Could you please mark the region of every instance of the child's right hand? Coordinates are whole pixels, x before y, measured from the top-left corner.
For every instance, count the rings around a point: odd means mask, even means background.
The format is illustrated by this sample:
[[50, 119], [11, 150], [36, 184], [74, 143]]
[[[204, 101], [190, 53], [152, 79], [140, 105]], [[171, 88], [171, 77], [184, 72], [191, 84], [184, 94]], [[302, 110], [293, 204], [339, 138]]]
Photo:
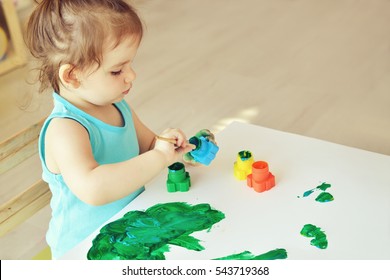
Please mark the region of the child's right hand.
[[165, 138], [176, 139], [176, 144], [170, 143], [166, 141], [160, 140], [157, 139], [153, 148], [161, 152], [165, 155], [167, 162], [167, 166], [168, 166], [174, 163], [182, 160], [183, 155], [191, 151], [196, 147], [188, 142], [186, 137], [184, 133], [179, 129], [169, 129], [163, 130], [163, 134], [159, 135]]

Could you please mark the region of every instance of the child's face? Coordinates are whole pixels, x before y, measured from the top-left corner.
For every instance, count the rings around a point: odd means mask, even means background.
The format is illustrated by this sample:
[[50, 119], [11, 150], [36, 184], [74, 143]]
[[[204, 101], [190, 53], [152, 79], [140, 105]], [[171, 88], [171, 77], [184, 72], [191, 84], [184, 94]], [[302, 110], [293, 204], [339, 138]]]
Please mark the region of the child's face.
[[103, 53], [103, 59], [101, 65], [97, 70], [93, 69], [85, 71], [81, 73], [80, 86], [78, 89], [80, 96], [86, 101], [95, 105], [106, 105], [121, 101], [129, 92], [136, 77], [136, 74], [133, 69], [131, 64], [136, 55], [139, 44], [138, 40], [134, 40], [133, 37], [122, 41], [118, 46], [113, 49], [109, 49]]

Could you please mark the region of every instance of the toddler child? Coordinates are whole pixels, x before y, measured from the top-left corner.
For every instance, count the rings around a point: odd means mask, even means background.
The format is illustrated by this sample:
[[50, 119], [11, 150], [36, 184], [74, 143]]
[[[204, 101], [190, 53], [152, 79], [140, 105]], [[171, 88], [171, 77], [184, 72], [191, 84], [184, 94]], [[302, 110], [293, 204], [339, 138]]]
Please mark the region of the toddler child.
[[180, 129], [166, 129], [160, 136], [176, 139], [176, 145], [156, 139], [156, 136], [139, 118], [125, 100], [136, 77], [132, 64], [143, 36], [143, 24], [133, 8], [127, 2], [120, 0], [43, 0], [38, 3], [29, 20], [27, 28], [26, 41], [32, 55], [41, 62], [40, 75], [41, 91], [50, 87], [53, 88], [54, 109], [44, 124], [39, 138], [39, 150], [43, 171], [43, 178], [49, 185], [52, 195], [51, 203], [52, 215], [47, 234], [47, 241], [51, 249], [53, 258], [57, 259], [84, 239], [141, 193], [144, 185], [173, 163], [181, 160], [183, 155], [194, 148]]

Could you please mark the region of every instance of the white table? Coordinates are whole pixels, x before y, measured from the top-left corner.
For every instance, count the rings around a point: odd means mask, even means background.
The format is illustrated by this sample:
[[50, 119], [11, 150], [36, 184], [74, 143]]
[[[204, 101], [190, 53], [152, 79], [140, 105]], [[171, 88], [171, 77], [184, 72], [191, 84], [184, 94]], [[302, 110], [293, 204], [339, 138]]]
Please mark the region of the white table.
[[[374, 259], [390, 259], [390, 157], [323, 141], [252, 125], [235, 122], [215, 136], [220, 149], [215, 160], [209, 166], [186, 167], [191, 177], [192, 186], [188, 192], [168, 193], [166, 189], [167, 170], [146, 186], [146, 191], [119, 213], [106, 223], [116, 220], [131, 210], [144, 210], [158, 203], [175, 202], [186, 202], [190, 204], [207, 203], [225, 214], [226, 218], [214, 225], [210, 231], [195, 232], [191, 235], [201, 240], [205, 250], [198, 252], [170, 245], [170, 252], [165, 253], [166, 259], [194, 259], [207, 260], [247, 251], [257, 255], [279, 248], [287, 249], [288, 259], [338, 259], [363, 260]], [[233, 167], [237, 154], [240, 150], [248, 150], [252, 152], [256, 161], [262, 160], [268, 162], [270, 170], [276, 177], [276, 186], [269, 191], [258, 193], [247, 186], [245, 181], [237, 181], [233, 175]], [[327, 234], [328, 246], [325, 250], [310, 245], [310, 239], [301, 235], [300, 231], [305, 224], [312, 224], [320, 227]], [[334, 201], [323, 203], [315, 201], [316, 194], [303, 198], [302, 193], [319, 185], [324, 182], [332, 185], [327, 191], [334, 196]], [[85, 259], [97, 231], [63, 257], [65, 259]]]

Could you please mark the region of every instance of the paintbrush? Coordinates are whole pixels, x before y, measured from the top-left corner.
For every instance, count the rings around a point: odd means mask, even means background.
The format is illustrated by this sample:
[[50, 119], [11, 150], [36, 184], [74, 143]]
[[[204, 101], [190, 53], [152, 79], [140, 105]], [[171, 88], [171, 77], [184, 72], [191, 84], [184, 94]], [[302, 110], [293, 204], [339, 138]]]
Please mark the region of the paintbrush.
[[177, 139], [172, 138], [168, 138], [156, 135], [156, 136], [155, 138], [159, 140], [165, 141], [173, 144], [177, 144]]

